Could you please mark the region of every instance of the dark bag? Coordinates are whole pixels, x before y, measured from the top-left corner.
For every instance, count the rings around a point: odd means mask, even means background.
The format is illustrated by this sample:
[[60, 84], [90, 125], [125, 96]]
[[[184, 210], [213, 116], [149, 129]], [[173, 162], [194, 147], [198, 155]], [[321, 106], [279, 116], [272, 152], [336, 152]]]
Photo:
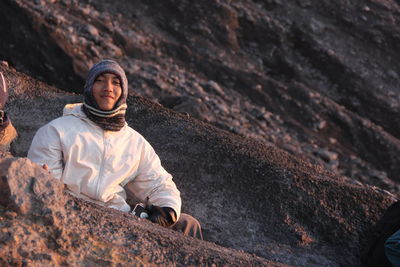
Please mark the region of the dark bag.
[[387, 209], [382, 217], [374, 228], [371, 238], [370, 244], [366, 251], [363, 255], [361, 260], [364, 266], [369, 267], [378, 266], [376, 267], [392, 266], [385, 254], [384, 247], [385, 241], [393, 234], [400, 229], [400, 201], [398, 201], [393, 204]]

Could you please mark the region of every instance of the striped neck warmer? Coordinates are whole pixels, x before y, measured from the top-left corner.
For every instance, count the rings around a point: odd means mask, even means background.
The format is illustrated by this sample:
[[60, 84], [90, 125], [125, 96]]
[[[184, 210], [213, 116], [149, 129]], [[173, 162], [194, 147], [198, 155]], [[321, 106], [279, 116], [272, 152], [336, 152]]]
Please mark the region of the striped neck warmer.
[[[128, 82], [124, 71], [115, 61], [109, 60], [102, 60], [91, 68], [87, 77], [84, 89], [84, 104], [82, 109], [86, 116], [104, 130], [113, 131], [119, 131], [125, 124], [125, 114], [127, 107], [126, 100], [128, 93]], [[92, 91], [93, 84], [98, 76], [103, 73], [111, 73], [117, 75], [121, 83], [122, 92], [120, 97], [112, 110], [107, 111], [100, 109], [93, 96]]]

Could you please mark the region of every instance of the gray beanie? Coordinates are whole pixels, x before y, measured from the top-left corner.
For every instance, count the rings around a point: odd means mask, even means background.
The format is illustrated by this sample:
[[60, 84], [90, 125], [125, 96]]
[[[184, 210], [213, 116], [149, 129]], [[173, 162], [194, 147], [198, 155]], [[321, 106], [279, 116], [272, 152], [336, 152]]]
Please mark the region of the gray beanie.
[[120, 80], [122, 92], [121, 96], [115, 104], [114, 109], [115, 109], [122, 105], [122, 104], [126, 104], [126, 101], [128, 93], [128, 83], [126, 75], [124, 71], [119, 64], [112, 60], [102, 60], [95, 64], [90, 70], [88, 74], [84, 88], [84, 93], [85, 103], [93, 108], [100, 109], [95, 100], [92, 93], [92, 88], [96, 78], [103, 73], [111, 73], [117, 75]]

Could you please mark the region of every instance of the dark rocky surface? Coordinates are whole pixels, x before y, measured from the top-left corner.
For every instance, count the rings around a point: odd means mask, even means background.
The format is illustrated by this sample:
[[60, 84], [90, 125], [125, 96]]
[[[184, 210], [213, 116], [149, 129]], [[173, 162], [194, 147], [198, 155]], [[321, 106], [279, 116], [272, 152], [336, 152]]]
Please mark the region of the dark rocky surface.
[[128, 75], [131, 94], [129, 123], [145, 135], [156, 148], [168, 170], [173, 173], [184, 198], [184, 210], [197, 216], [204, 225], [206, 239], [222, 245], [252, 252], [268, 259], [295, 265], [356, 265], [364, 235], [393, 198], [382, 189], [399, 196], [400, 143], [399, 138], [399, 55], [397, 47], [400, 38], [398, 1], [365, 0], [345, 1], [308, 0], [286, 1], [274, 0], [232, 1], [228, 0], [202, 1], [165, 0], [161, 1], [47, 0], [5, 0], [0, 2], [0, 60], [6, 60], [11, 67], [56, 87], [50, 86], [0, 65], [10, 85], [11, 94], [8, 107], [20, 136], [13, 148], [14, 156], [25, 156], [32, 136], [39, 126], [60, 115], [64, 103], [80, 101], [80, 96], [69, 92], [80, 92], [87, 69], [101, 58], [112, 58], [121, 63]]
[[[178, 187], [182, 191], [183, 211], [197, 217], [203, 226], [205, 242], [201, 242], [136, 219], [131, 216], [76, 199], [62, 193], [62, 186], [56, 181], [51, 180], [41, 168], [35, 167], [26, 159], [6, 159], [1, 164], [1, 227], [4, 240], [1, 244], [1, 257], [7, 265], [22, 262], [34, 265], [68, 261], [70, 265], [85, 265], [95, 263], [109, 265], [115, 264], [218, 265], [265, 265], [272, 266], [282, 264], [297, 266], [354, 266], [360, 264], [359, 258], [371, 229], [383, 212], [394, 200], [389, 194], [361, 184], [350, 184], [346, 179], [326, 170], [323, 166], [315, 165], [292, 156], [288, 153], [253, 139], [226, 132], [215, 127], [164, 107], [139, 96], [130, 95], [128, 99], [128, 123], [145, 136], [159, 154], [163, 164], [173, 175]], [[6, 108], [13, 113], [13, 122], [21, 136], [13, 146], [15, 153], [26, 151], [33, 134], [45, 121], [58, 117], [64, 104], [79, 101], [80, 96], [66, 93], [4, 66], [0, 66], [10, 85], [10, 100]], [[38, 243], [37, 247], [31, 245], [33, 239]], [[55, 241], [52, 233], [58, 233]]]
[[399, 6], [397, 2], [372, 0], [340, 1], [299, 0], [295, 1], [235, 1], [225, 0], [196, 2], [171, 0], [153, 2], [145, 1], [106, 1], [42, 0], [38, 1], [6, 0], [1, 3], [1, 31], [0, 56], [18, 69], [66, 90], [79, 92], [88, 68], [101, 58], [113, 58], [120, 62], [127, 71], [131, 90], [160, 103], [167, 107], [213, 124], [220, 128], [272, 144], [308, 161], [324, 165], [332, 171], [351, 180], [374, 185], [397, 194], [399, 177], [399, 64], [397, 46], [400, 36], [399, 27]]

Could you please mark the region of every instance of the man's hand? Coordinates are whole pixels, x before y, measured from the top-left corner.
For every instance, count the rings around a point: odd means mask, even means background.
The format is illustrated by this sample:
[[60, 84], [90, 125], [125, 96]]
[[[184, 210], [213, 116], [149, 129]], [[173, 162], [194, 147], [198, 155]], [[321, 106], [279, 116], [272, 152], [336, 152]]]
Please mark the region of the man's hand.
[[150, 205], [152, 206], [148, 209], [149, 211], [149, 220], [150, 220], [154, 223], [156, 223], [164, 227], [168, 227], [172, 225], [172, 224], [176, 222], [176, 215], [175, 211], [171, 208], [167, 207], [161, 207], [153, 205]]
[[8, 96], [6, 80], [5, 79], [2, 72], [0, 72], [0, 109], [3, 110], [6, 102], [7, 102]]

